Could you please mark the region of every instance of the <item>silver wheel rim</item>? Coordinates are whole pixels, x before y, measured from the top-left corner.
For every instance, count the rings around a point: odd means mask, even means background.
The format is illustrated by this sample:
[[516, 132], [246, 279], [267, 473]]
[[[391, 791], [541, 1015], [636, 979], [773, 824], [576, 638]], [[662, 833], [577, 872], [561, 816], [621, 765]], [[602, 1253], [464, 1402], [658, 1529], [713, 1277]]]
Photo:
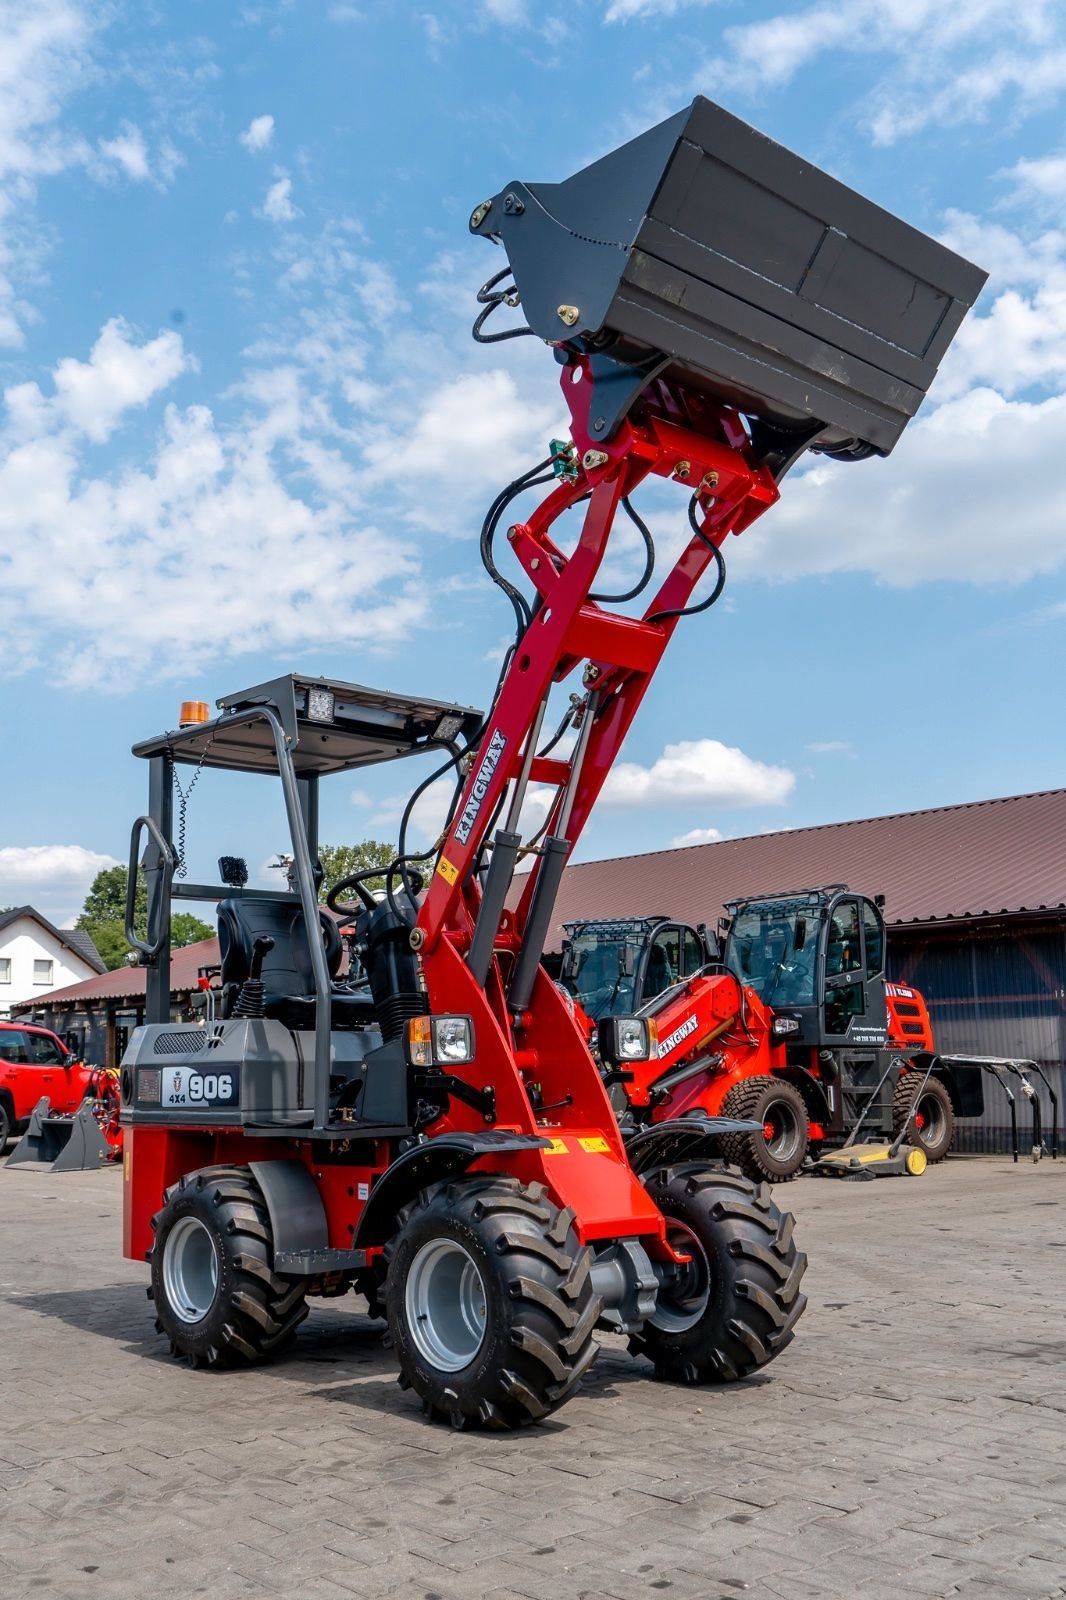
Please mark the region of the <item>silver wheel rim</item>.
[[945, 1122], [943, 1111], [940, 1101], [932, 1096], [922, 1096], [915, 1111], [915, 1118], [922, 1116], [922, 1127], [912, 1129], [924, 1147], [935, 1147], [943, 1137]]
[[169, 1232], [163, 1245], [163, 1282], [169, 1308], [184, 1324], [200, 1323], [214, 1304], [218, 1286], [218, 1256], [214, 1238], [205, 1224], [195, 1217], [189, 1216], [180, 1219]]
[[666, 1334], [681, 1334], [694, 1327], [705, 1313], [711, 1297], [711, 1272], [706, 1252], [695, 1234], [687, 1227], [675, 1219], [668, 1219], [667, 1239], [673, 1249], [690, 1257], [690, 1263], [680, 1269], [670, 1284], [668, 1295], [661, 1289], [654, 1314], [649, 1320], [652, 1326]]
[[[802, 1139], [802, 1133], [796, 1117], [795, 1108], [785, 1099], [774, 1099], [767, 1104], [762, 1113], [764, 1130], [762, 1135], [767, 1152], [775, 1161], [785, 1164], [793, 1160], [799, 1150]], [[772, 1138], [767, 1138], [765, 1128], [769, 1122], [776, 1130]]]
[[440, 1371], [456, 1372], [468, 1366], [476, 1357], [486, 1335], [487, 1297], [482, 1276], [473, 1258], [463, 1246], [451, 1239], [437, 1239], [422, 1246], [412, 1260], [405, 1287], [405, 1313], [412, 1340], [422, 1358]]

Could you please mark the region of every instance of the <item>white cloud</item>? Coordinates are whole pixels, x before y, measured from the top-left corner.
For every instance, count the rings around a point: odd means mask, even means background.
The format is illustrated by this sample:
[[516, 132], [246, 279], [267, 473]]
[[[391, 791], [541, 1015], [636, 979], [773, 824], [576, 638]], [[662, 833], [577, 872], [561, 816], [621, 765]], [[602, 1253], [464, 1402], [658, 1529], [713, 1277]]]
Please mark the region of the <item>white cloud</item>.
[[849, 752], [852, 747], [850, 741], [838, 740], [827, 740], [825, 741], [818, 741], [807, 744], [806, 749], [810, 752], [820, 754], [840, 753]]
[[527, 19], [526, 0], [482, 0], [483, 10], [491, 20], [507, 26], [523, 25]]
[[69, 925], [78, 914], [89, 886], [98, 872], [119, 864], [115, 857], [77, 845], [52, 845], [0, 847], [0, 904], [20, 905], [29, 904], [58, 925]]
[[265, 219], [279, 224], [292, 222], [302, 214], [294, 205], [291, 198], [292, 182], [288, 176], [281, 173], [267, 191], [261, 213]]
[[149, 181], [152, 176], [147, 147], [141, 129], [130, 123], [125, 123], [119, 132], [110, 140], [101, 141], [100, 148], [102, 155], [117, 164], [131, 181]]
[[559, 402], [544, 396], [540, 385], [525, 390], [508, 371], [498, 369], [464, 375], [431, 389], [423, 402], [397, 427], [382, 427], [371, 431], [365, 453], [372, 478], [382, 482], [394, 480], [396, 461], [405, 461], [405, 493], [411, 495], [408, 514], [415, 525], [468, 533], [471, 515], [481, 506], [488, 482], [500, 487], [545, 454], [546, 440], [561, 426]]
[[608, 23], [629, 21], [653, 17], [672, 16], [683, 10], [699, 5], [716, 4], [721, 0], [612, 0], [606, 10], [604, 20]]
[[1037, 158], [1019, 160], [1010, 171], [1020, 189], [1025, 194], [1056, 202], [1066, 201], [1066, 151]]
[[[890, 459], [845, 464], [826, 461], [787, 478], [779, 505], [735, 543], [730, 563], [733, 574], [757, 571], [782, 579], [808, 573], [867, 571], [896, 587], [936, 579], [975, 583], [1016, 583], [1061, 566], [1066, 558], [1066, 483], [1047, 467], [1059, 458], [1066, 435], [1066, 394], [1040, 401], [1008, 400], [989, 388], [978, 388], [911, 423]], [[1039, 485], [1039, 490], [1019, 501], [1019, 485]]]
[[[124, 414], [155, 396], [191, 365], [178, 335], [169, 333], [138, 347], [122, 323], [105, 327], [88, 362], [64, 361], [57, 365], [51, 397], [29, 383], [7, 391], [5, 424], [0, 430], [0, 586], [12, 615], [0, 641], [0, 671], [12, 676], [32, 669], [65, 685], [123, 687], [135, 678], [176, 676], [252, 650], [290, 651], [321, 639], [326, 595], [333, 644], [383, 650], [421, 622], [427, 605], [421, 593], [403, 583], [418, 570], [414, 552], [389, 525], [383, 531], [363, 506], [356, 472], [328, 437], [337, 430], [321, 397], [309, 392], [296, 367], [253, 372], [243, 389], [249, 411], [238, 423], [223, 426], [206, 405], [167, 406], [154, 444], [138, 449], [138, 464], [91, 475], [86, 443], [115, 433]], [[302, 478], [303, 496], [287, 486], [294, 472]]]
[[[785, 86], [819, 57], [834, 52], [887, 57], [885, 72], [866, 92], [857, 119], [878, 144], [890, 144], [932, 125], [954, 125], [1011, 112], [1017, 116], [1046, 108], [1066, 85], [1066, 15], [1057, 0], [969, 0], [965, 6], [938, 0], [817, 0], [814, 4], [724, 29], [715, 51], [696, 76], [695, 87], [703, 92], [728, 91], [733, 97]], [[637, 0], [614, 0], [615, 6], [631, 4]]]
[[99, 444], [107, 440], [125, 411], [142, 406], [195, 364], [184, 351], [181, 335], [166, 330], [144, 345], [136, 343], [126, 322], [115, 317], [104, 326], [86, 363], [69, 357], [61, 359], [54, 370], [55, 401], [48, 403], [35, 383], [21, 386], [4, 395], [10, 410], [21, 416], [31, 413], [38, 422], [50, 405], [56, 413], [93, 441]]
[[788, 768], [768, 765], [752, 758], [736, 747], [731, 747], [711, 738], [667, 744], [661, 756], [648, 768], [634, 762], [618, 762], [607, 777], [601, 796], [603, 805], [628, 806], [677, 805], [699, 801], [731, 806], [782, 804], [794, 788], [795, 776]]
[[265, 114], [253, 118], [248, 127], [238, 137], [241, 144], [253, 154], [266, 149], [272, 141], [275, 129], [275, 121], [273, 115]]
[[671, 839], [669, 848], [682, 848], [716, 842], [724, 837], [718, 829], [711, 827], [704, 828], [694, 828]]

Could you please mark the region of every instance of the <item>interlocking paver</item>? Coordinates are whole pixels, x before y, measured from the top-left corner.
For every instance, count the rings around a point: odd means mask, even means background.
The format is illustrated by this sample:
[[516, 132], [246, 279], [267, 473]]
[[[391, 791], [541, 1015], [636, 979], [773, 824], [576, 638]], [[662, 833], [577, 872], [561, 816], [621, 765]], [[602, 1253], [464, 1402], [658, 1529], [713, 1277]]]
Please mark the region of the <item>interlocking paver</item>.
[[153, 1330], [143, 1269], [120, 1258], [118, 1174], [0, 1174], [0, 1582], [2, 1597], [229, 1600], [815, 1600], [850, 1597], [1066, 1598], [1066, 1290], [1059, 1251], [1066, 1164], [1014, 1167], [994, 1159], [957, 1159], [914, 1180], [851, 1186], [803, 1181], [782, 1190], [810, 1259], [810, 1309], [789, 1352], [747, 1386], [709, 1390], [665, 1387], [611, 1338], [585, 1390], [547, 1426], [509, 1437], [435, 1429], [395, 1383], [391, 1357], [355, 1299], [316, 1303], [290, 1360], [245, 1373], [195, 1373], [171, 1361]]

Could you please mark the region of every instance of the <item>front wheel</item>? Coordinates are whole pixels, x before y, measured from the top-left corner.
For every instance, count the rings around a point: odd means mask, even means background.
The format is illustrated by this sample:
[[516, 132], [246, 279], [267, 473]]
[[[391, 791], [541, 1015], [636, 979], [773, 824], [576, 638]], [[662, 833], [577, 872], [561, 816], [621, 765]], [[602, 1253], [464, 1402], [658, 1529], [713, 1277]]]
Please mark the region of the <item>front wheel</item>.
[[725, 1160], [739, 1167], [753, 1181], [785, 1182], [795, 1178], [803, 1165], [809, 1142], [809, 1125], [807, 1108], [799, 1091], [788, 1081], [768, 1075], [760, 1075], [737, 1083], [725, 1096], [720, 1110], [723, 1116], [754, 1120], [760, 1123], [759, 1131], [722, 1135], [720, 1141]]
[[307, 1312], [304, 1280], [284, 1277], [273, 1271], [273, 1244], [269, 1215], [262, 1193], [247, 1166], [208, 1167], [185, 1176], [167, 1193], [162, 1210], [151, 1220], [156, 1237], [151, 1253], [151, 1289], [157, 1313], [157, 1331], [169, 1336], [172, 1353], [195, 1365], [236, 1366], [258, 1362], [286, 1345]]
[[570, 1246], [573, 1212], [555, 1207], [542, 1184], [524, 1185], [511, 1178], [485, 1175], [443, 1185], [405, 1210], [400, 1231], [386, 1249], [389, 1264], [384, 1297], [390, 1330], [399, 1361], [401, 1386], [414, 1388], [430, 1415], [460, 1428], [478, 1424], [503, 1430], [538, 1421], [569, 1398], [599, 1351], [593, 1335], [602, 1305], [591, 1278], [592, 1251]]
[[734, 1170], [706, 1168], [690, 1164], [657, 1170], [644, 1179], [649, 1193], [666, 1219], [668, 1241], [690, 1261], [662, 1283], [655, 1312], [630, 1342], [631, 1352], [649, 1357], [659, 1378], [675, 1382], [700, 1383], [740, 1380], [779, 1355], [789, 1344], [807, 1301], [800, 1288], [807, 1258], [793, 1243], [793, 1215], [779, 1211], [766, 1184], [755, 1185]]
[[[954, 1111], [949, 1091], [941, 1080], [931, 1074], [922, 1088], [923, 1073], [919, 1068], [900, 1073], [893, 1095], [893, 1124], [896, 1137], [907, 1122], [907, 1141], [922, 1151], [929, 1163], [939, 1162], [948, 1154], [954, 1139]], [[913, 1114], [906, 1123], [913, 1105]]]

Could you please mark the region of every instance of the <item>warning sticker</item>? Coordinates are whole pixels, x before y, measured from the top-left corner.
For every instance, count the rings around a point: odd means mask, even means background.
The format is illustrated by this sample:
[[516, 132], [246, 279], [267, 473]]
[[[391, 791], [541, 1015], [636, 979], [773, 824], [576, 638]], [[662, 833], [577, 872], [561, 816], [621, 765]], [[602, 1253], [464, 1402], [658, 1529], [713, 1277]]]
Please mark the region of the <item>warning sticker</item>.
[[580, 1137], [578, 1143], [585, 1153], [609, 1153], [610, 1149], [608, 1141], [602, 1136]]
[[442, 856], [436, 870], [438, 874], [442, 876], [449, 885], [454, 885], [459, 875], [459, 870], [446, 857]]
[[543, 1153], [545, 1156], [563, 1153], [568, 1153], [568, 1146], [562, 1138], [555, 1137], [551, 1138], [549, 1146], [543, 1149]]

